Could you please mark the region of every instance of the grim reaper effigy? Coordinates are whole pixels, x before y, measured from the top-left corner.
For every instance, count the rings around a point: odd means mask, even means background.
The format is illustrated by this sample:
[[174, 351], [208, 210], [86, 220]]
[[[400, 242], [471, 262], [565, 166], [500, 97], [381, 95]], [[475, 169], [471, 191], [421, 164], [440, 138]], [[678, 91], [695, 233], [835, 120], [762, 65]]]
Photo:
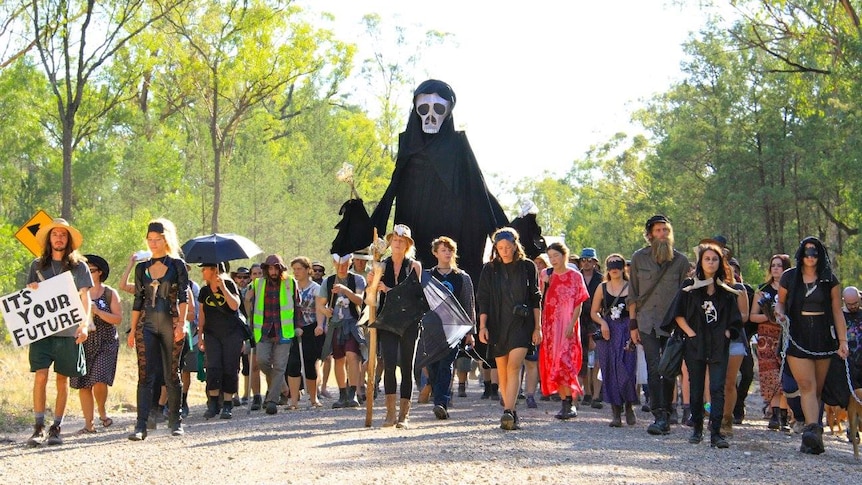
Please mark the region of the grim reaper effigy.
[[486, 237], [498, 228], [508, 225], [508, 220], [496, 198], [489, 192], [465, 133], [455, 130], [452, 113], [456, 100], [454, 90], [444, 82], [432, 79], [421, 83], [414, 92], [413, 105], [405, 131], [400, 134], [397, 160], [389, 186], [372, 214], [371, 219], [379, 234], [385, 234], [393, 201], [395, 205], [394, 222], [404, 224], [412, 228], [418, 258], [426, 269], [432, 267], [437, 263], [430, 246], [433, 239], [442, 235], [450, 236], [459, 244], [459, 265], [476, 280], [481, 270]]

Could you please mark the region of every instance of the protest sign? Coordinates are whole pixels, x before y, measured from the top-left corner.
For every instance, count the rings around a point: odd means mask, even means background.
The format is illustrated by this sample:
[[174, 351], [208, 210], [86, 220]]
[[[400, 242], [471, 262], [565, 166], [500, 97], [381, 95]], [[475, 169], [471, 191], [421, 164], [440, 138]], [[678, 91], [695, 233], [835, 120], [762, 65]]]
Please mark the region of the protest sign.
[[87, 318], [71, 273], [67, 271], [40, 283], [37, 290], [26, 288], [14, 293], [0, 297], [0, 309], [13, 343], [19, 347], [25, 346], [66, 329], [80, 325]]

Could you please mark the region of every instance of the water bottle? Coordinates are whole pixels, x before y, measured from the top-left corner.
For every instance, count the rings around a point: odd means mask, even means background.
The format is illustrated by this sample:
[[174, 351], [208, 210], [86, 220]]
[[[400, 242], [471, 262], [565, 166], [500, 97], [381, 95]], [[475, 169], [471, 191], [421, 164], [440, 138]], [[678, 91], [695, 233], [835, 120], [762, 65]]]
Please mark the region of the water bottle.
[[141, 261], [145, 261], [149, 260], [152, 256], [152, 252], [148, 250], [139, 250], [134, 254], [135, 260], [136, 261], [140, 262]]

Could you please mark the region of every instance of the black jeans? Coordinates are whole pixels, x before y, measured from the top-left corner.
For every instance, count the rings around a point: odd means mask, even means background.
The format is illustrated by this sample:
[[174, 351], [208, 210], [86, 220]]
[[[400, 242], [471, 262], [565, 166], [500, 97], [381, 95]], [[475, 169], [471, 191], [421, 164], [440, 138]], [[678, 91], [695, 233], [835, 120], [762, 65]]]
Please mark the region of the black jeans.
[[648, 334], [640, 331], [640, 338], [644, 351], [648, 374], [648, 383], [650, 399], [650, 406], [651, 410], [656, 417], [661, 417], [661, 413], [670, 413], [673, 396], [673, 391], [675, 384], [675, 379], [665, 379], [658, 375], [657, 370], [663, 348], [668, 337], [658, 337], [654, 331]]
[[395, 394], [398, 388], [397, 380], [395, 375], [396, 365], [400, 368], [402, 378], [399, 396], [403, 399], [411, 399], [413, 384], [413, 374], [412, 370], [419, 329], [418, 324], [409, 325], [401, 337], [392, 332], [382, 330], [378, 331], [379, 342], [382, 356], [384, 361], [384, 394]]
[[180, 361], [183, 348], [183, 342], [174, 342], [173, 322], [170, 314], [156, 313], [148, 316], [148, 322], [139, 322], [136, 331], [135, 341], [139, 373], [137, 391], [138, 408], [137, 413], [137, 427], [141, 428], [145, 427], [153, 401], [156, 375], [161, 370], [167, 390], [169, 414], [169, 419], [171, 423], [182, 421], [179, 412], [181, 402]]
[[718, 434], [721, 425], [724, 405], [724, 386], [727, 370], [727, 362], [712, 362], [708, 363], [704, 360], [685, 358], [689, 373], [690, 401], [692, 419], [696, 427], [703, 427], [704, 415], [704, 394], [706, 373], [709, 371], [711, 407], [709, 427], [712, 434]]
[[754, 376], [754, 360], [750, 350], [743, 359], [740, 369], [740, 380], [737, 389], [737, 399], [733, 412], [736, 417], [742, 416], [745, 411], [745, 401], [748, 395]]

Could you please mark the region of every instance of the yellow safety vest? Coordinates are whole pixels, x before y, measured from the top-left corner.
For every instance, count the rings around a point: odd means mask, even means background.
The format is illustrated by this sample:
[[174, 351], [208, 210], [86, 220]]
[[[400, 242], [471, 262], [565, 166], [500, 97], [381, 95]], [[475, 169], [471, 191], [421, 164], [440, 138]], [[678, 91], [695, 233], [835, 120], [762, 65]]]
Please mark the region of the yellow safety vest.
[[[282, 341], [289, 340], [294, 337], [295, 333], [294, 326], [294, 282], [293, 278], [289, 278], [280, 284], [279, 297], [281, 332]], [[260, 342], [262, 335], [262, 329], [264, 317], [265, 277], [257, 278], [253, 283], [255, 302], [252, 321], [253, 323], [253, 334], [256, 342]]]

